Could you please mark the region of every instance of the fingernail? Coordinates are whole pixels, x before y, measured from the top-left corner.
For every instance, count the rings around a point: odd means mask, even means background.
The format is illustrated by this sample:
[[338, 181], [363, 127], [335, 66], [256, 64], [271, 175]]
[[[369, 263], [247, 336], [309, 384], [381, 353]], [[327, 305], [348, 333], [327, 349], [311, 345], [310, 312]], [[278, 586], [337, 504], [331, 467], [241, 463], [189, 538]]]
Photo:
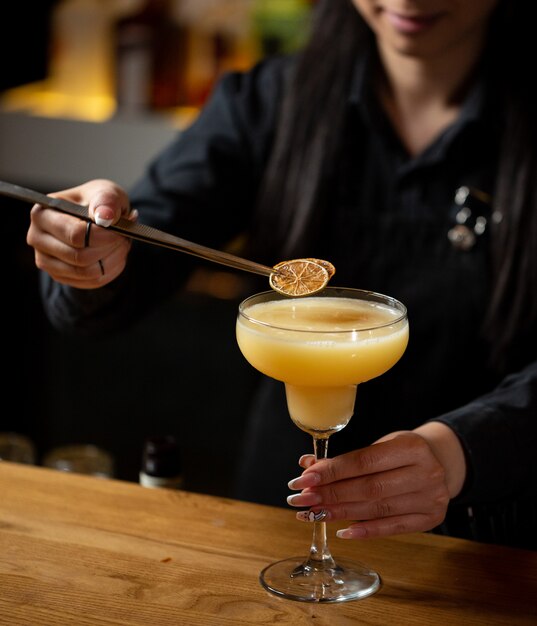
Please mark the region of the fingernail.
[[109, 207], [103, 204], [98, 204], [95, 208], [93, 213], [95, 222], [98, 226], [104, 226], [105, 229], [114, 221], [114, 211]]
[[321, 479], [320, 475], [314, 472], [309, 472], [293, 479], [287, 484], [290, 489], [303, 489], [308, 487], [312, 487], [319, 484]]
[[104, 226], [104, 228], [106, 228], [115, 220], [108, 219], [104, 217], [102, 217], [100, 213], [95, 213], [95, 223], [99, 226]]
[[287, 503], [293, 506], [313, 506], [317, 505], [321, 503], [321, 497], [319, 494], [312, 492], [305, 493], [293, 494], [287, 497]]
[[311, 454], [305, 454], [300, 457], [299, 462], [299, 466], [303, 467], [305, 469], [309, 467], [315, 463], [315, 456]]
[[356, 526], [351, 528], [341, 529], [336, 532], [336, 537], [343, 539], [357, 539], [361, 538], [366, 537], [367, 533], [366, 529], [361, 526]]
[[296, 513], [297, 520], [305, 522], [316, 522], [325, 521], [330, 518], [330, 513], [323, 509], [319, 511], [300, 511]]

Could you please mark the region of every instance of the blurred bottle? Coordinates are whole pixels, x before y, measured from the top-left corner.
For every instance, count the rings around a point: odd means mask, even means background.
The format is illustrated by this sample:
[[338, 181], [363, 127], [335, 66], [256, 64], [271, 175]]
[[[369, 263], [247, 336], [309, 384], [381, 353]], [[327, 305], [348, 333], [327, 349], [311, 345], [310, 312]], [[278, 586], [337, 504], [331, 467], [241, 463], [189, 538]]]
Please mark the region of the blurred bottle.
[[312, 0], [255, 0], [252, 17], [254, 26], [259, 42], [262, 56], [267, 56], [292, 53], [299, 49], [306, 41], [309, 31], [310, 18], [313, 6]]
[[177, 441], [175, 437], [171, 435], [166, 435], [162, 436], [153, 436], [146, 439], [144, 443], [142, 458], [142, 465], [139, 477], [139, 481], [142, 486], [154, 488], [159, 487], [178, 489], [182, 488], [184, 483], [180, 449]]
[[65, 472], [70, 472], [90, 475], [102, 478], [112, 478], [114, 473], [114, 461], [111, 455], [104, 450], [94, 445], [88, 444], [76, 444], [57, 447], [48, 452], [43, 461], [43, 466]]
[[49, 74], [52, 85], [55, 91], [64, 95], [77, 98], [111, 97], [112, 93], [112, 53], [110, 37], [112, 18], [111, 5], [103, 0], [60, 0], [54, 9], [52, 17], [52, 41], [49, 64]]
[[141, 114], [153, 111], [159, 111], [183, 105], [185, 101], [184, 75], [186, 62], [186, 41], [185, 30], [175, 19], [171, 0], [146, 0], [137, 12], [120, 18], [115, 22], [113, 39], [115, 51], [115, 88], [117, 104], [117, 112], [123, 114]]
[[200, 107], [205, 103], [215, 84], [224, 72], [237, 70], [241, 71], [249, 69], [260, 57], [257, 36], [253, 28], [252, 10], [256, 0], [180, 0], [177, 6], [176, 14], [181, 23], [187, 25], [188, 52], [187, 56], [186, 83], [187, 104], [192, 107]]
[[34, 443], [27, 437], [18, 433], [8, 432], [2, 432], [0, 435], [0, 460], [28, 464], [36, 464], [36, 453]]

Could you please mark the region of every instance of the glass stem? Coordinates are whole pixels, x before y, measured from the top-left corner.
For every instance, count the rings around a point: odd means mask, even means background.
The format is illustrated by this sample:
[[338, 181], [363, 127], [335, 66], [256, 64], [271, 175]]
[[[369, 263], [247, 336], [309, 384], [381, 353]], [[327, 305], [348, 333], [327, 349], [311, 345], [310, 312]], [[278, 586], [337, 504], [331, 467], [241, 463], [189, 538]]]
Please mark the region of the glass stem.
[[[306, 567], [310, 567], [317, 570], [324, 570], [336, 567], [335, 561], [332, 557], [327, 543], [326, 526], [326, 522], [314, 522], [313, 535], [309, 556], [305, 564]], [[320, 438], [313, 436], [314, 451], [316, 460], [327, 458], [328, 446], [328, 437]]]

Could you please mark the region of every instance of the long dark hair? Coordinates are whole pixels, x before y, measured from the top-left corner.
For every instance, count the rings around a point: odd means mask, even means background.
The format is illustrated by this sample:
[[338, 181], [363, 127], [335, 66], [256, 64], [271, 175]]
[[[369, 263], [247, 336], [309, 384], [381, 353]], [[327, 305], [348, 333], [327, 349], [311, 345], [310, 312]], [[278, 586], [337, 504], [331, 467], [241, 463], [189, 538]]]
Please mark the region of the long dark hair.
[[509, 348], [513, 337], [518, 333], [525, 335], [537, 319], [537, 128], [536, 121], [537, 101], [524, 59], [533, 58], [533, 36], [527, 4], [520, 0], [507, 0], [500, 3], [491, 23], [488, 50], [489, 62], [497, 78], [497, 97], [502, 100], [503, 124], [495, 189], [493, 199], [493, 210], [502, 218], [500, 223], [492, 226], [493, 289], [487, 318], [484, 326], [485, 334], [492, 343], [497, 361]]
[[[342, 127], [345, 116], [346, 97], [356, 57], [370, 41], [372, 34], [350, 0], [317, 0], [309, 42], [297, 59], [291, 73], [282, 108], [273, 148], [262, 185], [256, 214], [257, 232], [255, 238], [258, 252], [268, 263], [277, 253], [281, 259], [302, 255], [318, 231], [326, 201], [333, 166], [342, 147]], [[527, 330], [537, 317], [537, 159], [536, 104], [526, 67], [532, 56], [530, 27], [532, 23], [522, 0], [501, 0], [491, 20], [488, 49], [489, 63], [494, 69], [504, 122], [493, 204], [494, 214], [502, 216], [501, 222], [491, 225], [493, 278], [491, 299], [483, 330], [494, 349], [496, 363], [517, 332]]]
[[346, 103], [346, 93], [357, 55], [370, 33], [350, 0], [321, 0], [316, 5], [309, 42], [296, 61], [288, 78], [288, 87], [283, 102], [273, 150], [267, 167], [259, 196], [257, 215], [258, 232], [254, 229], [257, 253], [269, 261], [274, 252], [281, 258], [300, 255], [317, 230], [322, 214], [326, 184], [338, 150]]

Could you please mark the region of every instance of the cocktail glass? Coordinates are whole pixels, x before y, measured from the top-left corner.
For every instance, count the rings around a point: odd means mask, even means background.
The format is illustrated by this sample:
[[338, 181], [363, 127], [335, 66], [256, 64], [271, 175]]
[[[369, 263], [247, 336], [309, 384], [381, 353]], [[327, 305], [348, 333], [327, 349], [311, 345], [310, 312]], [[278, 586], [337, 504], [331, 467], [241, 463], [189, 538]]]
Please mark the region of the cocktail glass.
[[[377, 293], [356, 289], [329, 287], [317, 294], [304, 297], [289, 297], [270, 290], [247, 298], [239, 305], [236, 330], [239, 348], [249, 363], [263, 374], [285, 383], [288, 410], [294, 423], [313, 437], [314, 451], [317, 460], [326, 458], [329, 437], [346, 426], [354, 411], [357, 385], [379, 376], [391, 368], [402, 357], [408, 342], [408, 320], [405, 306], [393, 298]], [[334, 560], [328, 547], [325, 521], [315, 521], [309, 556], [288, 558], [267, 566], [260, 574], [260, 582], [268, 591], [285, 598], [308, 602], [338, 602], [367, 597], [380, 588], [380, 576], [363, 564], [345, 559]]]

